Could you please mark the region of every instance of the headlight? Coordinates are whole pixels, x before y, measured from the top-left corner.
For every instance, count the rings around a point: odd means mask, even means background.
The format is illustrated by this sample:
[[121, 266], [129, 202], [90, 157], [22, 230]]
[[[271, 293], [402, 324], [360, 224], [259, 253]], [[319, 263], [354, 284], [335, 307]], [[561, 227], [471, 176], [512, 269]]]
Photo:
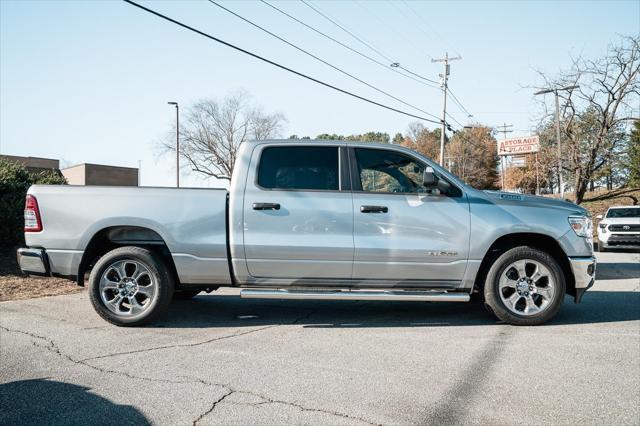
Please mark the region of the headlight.
[[576, 234], [581, 237], [589, 238], [593, 236], [592, 220], [590, 216], [569, 216], [568, 220], [570, 225]]
[[605, 223], [599, 223], [599, 227], [601, 231], [601, 232], [606, 233], [607, 228], [607, 224]]

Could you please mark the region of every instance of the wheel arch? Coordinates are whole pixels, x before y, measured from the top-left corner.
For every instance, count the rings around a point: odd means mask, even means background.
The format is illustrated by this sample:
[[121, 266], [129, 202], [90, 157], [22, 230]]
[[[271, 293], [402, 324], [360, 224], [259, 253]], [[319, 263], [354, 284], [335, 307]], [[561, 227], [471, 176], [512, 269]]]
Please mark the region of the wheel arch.
[[100, 257], [112, 250], [119, 247], [128, 246], [133, 246], [145, 248], [157, 254], [165, 263], [167, 267], [172, 274], [176, 284], [179, 284], [178, 274], [172, 257], [169, 249], [163, 238], [155, 231], [149, 228], [140, 226], [122, 225], [113, 225], [101, 229], [94, 234], [89, 241], [84, 251], [78, 267], [77, 284], [84, 287], [85, 274], [89, 272]]
[[483, 290], [487, 275], [491, 266], [500, 255], [510, 249], [520, 246], [528, 246], [546, 252], [558, 261], [565, 278], [566, 286], [566, 293], [575, 297], [576, 292], [575, 285], [575, 280], [568, 257], [556, 239], [548, 235], [537, 233], [528, 233], [512, 233], [504, 235], [494, 241], [485, 254], [482, 261], [475, 279], [473, 293], [482, 295]]

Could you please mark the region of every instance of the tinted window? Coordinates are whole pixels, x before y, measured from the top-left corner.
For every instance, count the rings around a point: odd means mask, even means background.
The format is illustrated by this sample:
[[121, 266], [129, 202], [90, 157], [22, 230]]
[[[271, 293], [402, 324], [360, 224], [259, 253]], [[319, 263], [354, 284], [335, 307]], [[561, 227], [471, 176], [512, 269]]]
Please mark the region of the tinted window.
[[635, 218], [640, 217], [640, 208], [617, 208], [615, 209], [610, 209], [607, 214], [607, 218]]
[[392, 151], [377, 149], [368, 149], [356, 148], [355, 150], [361, 183], [363, 191], [372, 192], [399, 193], [413, 193], [426, 192], [426, 188], [422, 185], [422, 181], [424, 170], [424, 166], [408, 156]]
[[338, 147], [297, 147], [268, 147], [263, 150], [258, 171], [258, 184], [262, 187], [272, 189], [325, 190], [339, 190]]

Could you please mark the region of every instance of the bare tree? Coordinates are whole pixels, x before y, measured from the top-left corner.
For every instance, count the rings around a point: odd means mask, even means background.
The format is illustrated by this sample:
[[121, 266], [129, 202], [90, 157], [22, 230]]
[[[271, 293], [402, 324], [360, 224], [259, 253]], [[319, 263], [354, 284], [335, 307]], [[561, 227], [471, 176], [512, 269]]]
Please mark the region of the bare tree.
[[[279, 136], [283, 125], [287, 121], [281, 113], [268, 114], [263, 112], [261, 108], [250, 105], [250, 97], [245, 91], [240, 91], [226, 97], [220, 102], [214, 99], [205, 99], [198, 102], [188, 109], [185, 119], [181, 121], [180, 134], [180, 156], [185, 159], [193, 171], [212, 177], [230, 180], [240, 145], [249, 140], [262, 140]], [[168, 140], [163, 143], [163, 150], [176, 152], [173, 141]]]
[[606, 55], [602, 58], [595, 60], [580, 58], [573, 61], [572, 69], [555, 78], [549, 78], [543, 74], [546, 87], [564, 87], [578, 84], [580, 88], [558, 92], [563, 102], [561, 117], [564, 171], [570, 173], [577, 204], [582, 201], [590, 183], [600, 170], [609, 165], [612, 159], [619, 154], [622, 145], [626, 140], [626, 128], [633, 118], [633, 110], [638, 107], [640, 91], [640, 37], [624, 37], [619, 44], [610, 46]]

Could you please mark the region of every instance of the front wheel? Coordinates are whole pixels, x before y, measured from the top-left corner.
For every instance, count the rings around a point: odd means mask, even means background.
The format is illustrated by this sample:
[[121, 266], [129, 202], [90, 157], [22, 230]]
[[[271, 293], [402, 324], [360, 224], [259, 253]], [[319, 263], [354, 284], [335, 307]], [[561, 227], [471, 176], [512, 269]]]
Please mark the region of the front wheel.
[[547, 253], [530, 247], [516, 247], [506, 252], [499, 257], [490, 268], [484, 288], [485, 302], [491, 310], [500, 320], [513, 325], [539, 325], [552, 319], [558, 311], [564, 300], [566, 285], [564, 275], [557, 261]]
[[95, 310], [104, 320], [119, 326], [135, 326], [150, 322], [157, 318], [165, 312], [172, 298], [174, 290], [174, 281], [171, 274], [160, 257], [148, 250], [139, 247], [127, 246], [112, 250], [98, 260], [91, 272], [89, 279], [89, 295]]

